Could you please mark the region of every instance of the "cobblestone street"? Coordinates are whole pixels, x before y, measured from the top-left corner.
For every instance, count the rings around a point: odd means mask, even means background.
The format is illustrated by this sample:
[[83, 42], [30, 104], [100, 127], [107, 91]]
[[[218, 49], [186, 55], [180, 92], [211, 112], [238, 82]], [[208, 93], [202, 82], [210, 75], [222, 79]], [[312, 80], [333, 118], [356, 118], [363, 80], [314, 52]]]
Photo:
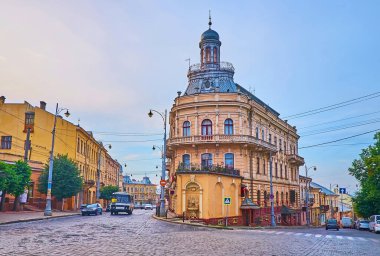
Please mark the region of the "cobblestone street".
[[237, 254], [242, 255], [380, 255], [380, 236], [367, 231], [347, 230], [333, 231], [321, 229], [231, 230], [223, 230], [174, 224], [160, 221], [150, 218], [154, 211], [135, 210], [133, 215], [112, 215], [108, 213], [98, 216], [76, 216], [0, 226], [0, 255], [133, 255], [233, 255]]

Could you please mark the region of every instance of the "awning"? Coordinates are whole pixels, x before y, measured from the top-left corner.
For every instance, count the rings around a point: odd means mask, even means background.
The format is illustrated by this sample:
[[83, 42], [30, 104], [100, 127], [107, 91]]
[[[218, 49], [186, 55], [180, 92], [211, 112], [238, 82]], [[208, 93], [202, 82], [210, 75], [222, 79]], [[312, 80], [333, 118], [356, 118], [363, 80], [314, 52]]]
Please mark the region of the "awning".
[[256, 204], [251, 201], [247, 196], [243, 201], [241, 207], [239, 208], [243, 210], [252, 209], [260, 209], [260, 207]]
[[281, 214], [288, 215], [292, 214], [296, 214], [297, 212], [298, 211], [293, 209], [286, 207], [288, 206], [283, 205], [281, 209]]

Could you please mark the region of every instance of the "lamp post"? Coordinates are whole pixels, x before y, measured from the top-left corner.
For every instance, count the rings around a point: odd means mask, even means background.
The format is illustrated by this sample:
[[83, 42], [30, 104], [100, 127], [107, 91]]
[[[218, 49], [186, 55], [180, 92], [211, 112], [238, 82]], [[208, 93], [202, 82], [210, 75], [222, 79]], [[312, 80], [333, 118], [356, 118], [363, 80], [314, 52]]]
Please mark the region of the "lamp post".
[[[310, 222], [309, 207], [309, 192], [310, 182], [306, 181], [307, 183], [307, 187], [306, 185], [307, 190], [306, 197], [306, 218], [308, 228], [310, 226]], [[317, 170], [316, 166], [312, 166], [308, 168], [307, 167], [305, 163], [305, 175], [306, 173], [305, 177], [308, 178], [308, 169], [309, 171], [312, 167], [315, 172]]]
[[[149, 118], [153, 116], [153, 112], [157, 113], [162, 117], [164, 125], [164, 136], [163, 140], [162, 157], [162, 173], [161, 180], [165, 181], [166, 161], [166, 126], [167, 112], [166, 108], [164, 113], [161, 113], [155, 110], [153, 110], [151, 109], [148, 114]], [[165, 206], [165, 201], [164, 197], [165, 193], [164, 187], [161, 183], [160, 206], [160, 216], [163, 217], [166, 215]]]
[[44, 212], [44, 216], [52, 216], [51, 201], [52, 179], [53, 166], [54, 162], [54, 147], [55, 137], [56, 123], [57, 117], [60, 112], [64, 110], [66, 110], [66, 112], [64, 113], [67, 118], [70, 114], [67, 108], [59, 108], [57, 102], [56, 107], [56, 109], [54, 117], [54, 123], [52, 133], [52, 144], [50, 154], [49, 164], [48, 179], [47, 193], [46, 200], [46, 207]]
[[[100, 144], [100, 146], [98, 150], [98, 154], [97, 177], [96, 195], [96, 200], [98, 203], [100, 196], [100, 177], [101, 169], [100, 171], [101, 159], [101, 149], [105, 147], [106, 146], [108, 146], [110, 150], [112, 148], [111, 144], [108, 144], [104, 145]], [[119, 185], [118, 183], [117, 186]]]
[[271, 226], [274, 227], [276, 226], [274, 211], [274, 196], [273, 192], [272, 173], [272, 152], [270, 152], [269, 159], [269, 163], [270, 171], [269, 169], [270, 175], [270, 195], [271, 213]]
[[[330, 205], [331, 211], [330, 209], [331, 213], [331, 218], [335, 217], [334, 216], [334, 213], [332, 199], [332, 194], [331, 196], [330, 201]], [[332, 191], [332, 187], [335, 186], [338, 188], [338, 184], [333, 184], [333, 186], [330, 182], [330, 191]]]

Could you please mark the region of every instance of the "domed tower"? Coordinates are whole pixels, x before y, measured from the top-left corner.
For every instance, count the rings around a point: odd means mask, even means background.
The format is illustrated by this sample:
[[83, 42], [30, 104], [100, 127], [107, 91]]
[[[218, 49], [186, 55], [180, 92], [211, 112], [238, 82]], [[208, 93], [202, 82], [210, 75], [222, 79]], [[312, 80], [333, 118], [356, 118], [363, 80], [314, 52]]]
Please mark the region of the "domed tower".
[[209, 17], [209, 29], [202, 33], [200, 43], [199, 41], [200, 55], [200, 63], [190, 66], [187, 76], [188, 78], [188, 86], [184, 95], [188, 95], [200, 93], [221, 92], [237, 92], [236, 86], [233, 80], [234, 68], [232, 64], [227, 62], [220, 62], [220, 48], [222, 43], [219, 39], [219, 34], [215, 31], [211, 29], [212, 22], [211, 21], [211, 17]]

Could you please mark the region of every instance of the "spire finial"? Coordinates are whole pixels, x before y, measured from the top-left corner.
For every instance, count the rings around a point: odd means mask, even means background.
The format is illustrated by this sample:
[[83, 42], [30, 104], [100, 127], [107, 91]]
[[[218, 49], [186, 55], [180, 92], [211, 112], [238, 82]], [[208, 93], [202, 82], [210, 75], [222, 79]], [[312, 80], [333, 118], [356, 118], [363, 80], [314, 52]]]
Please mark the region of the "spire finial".
[[211, 29], [212, 22], [211, 19], [211, 10], [209, 10], [209, 21], [208, 26], [209, 24], [209, 29]]

